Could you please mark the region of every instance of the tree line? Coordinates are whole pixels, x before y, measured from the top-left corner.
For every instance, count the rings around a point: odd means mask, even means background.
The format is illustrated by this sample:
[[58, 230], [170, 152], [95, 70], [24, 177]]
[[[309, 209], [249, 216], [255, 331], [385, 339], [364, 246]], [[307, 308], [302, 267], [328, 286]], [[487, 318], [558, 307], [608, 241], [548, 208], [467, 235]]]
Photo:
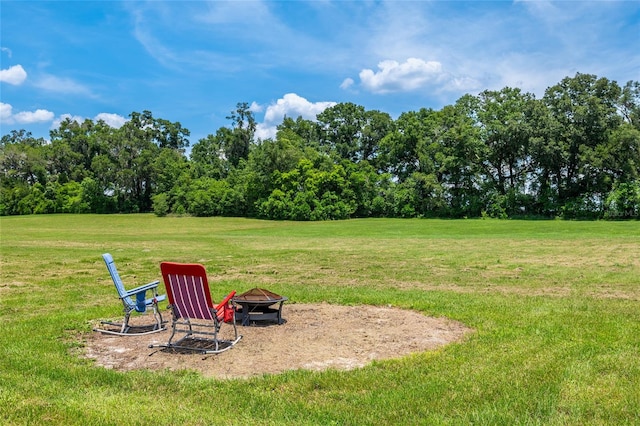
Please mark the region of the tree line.
[[102, 121], [63, 121], [47, 141], [21, 129], [2, 136], [0, 147], [0, 215], [55, 213], [111, 213], [154, 212], [158, 215], [239, 216], [281, 220], [322, 220], [361, 217], [484, 217], [638, 218], [640, 214], [640, 82], [630, 81], [623, 86], [605, 78], [579, 73], [548, 88], [540, 99], [515, 87], [483, 92], [476, 96], [466, 95], [439, 110], [428, 108], [402, 113], [395, 121], [389, 114], [350, 103], [339, 103], [318, 114], [315, 121], [285, 116], [274, 138], [256, 139], [256, 121], [247, 103], [239, 103], [227, 118], [231, 123], [190, 146], [190, 132], [179, 123], [157, 118], [148, 111], [130, 113], [130, 120], [116, 130]]

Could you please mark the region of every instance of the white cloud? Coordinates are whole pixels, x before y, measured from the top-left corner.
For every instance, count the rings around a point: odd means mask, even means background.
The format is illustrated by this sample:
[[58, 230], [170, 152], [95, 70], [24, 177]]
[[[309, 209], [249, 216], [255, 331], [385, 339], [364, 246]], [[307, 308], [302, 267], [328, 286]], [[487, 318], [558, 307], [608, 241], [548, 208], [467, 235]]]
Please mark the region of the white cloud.
[[409, 58], [403, 64], [393, 60], [386, 60], [379, 63], [378, 66], [379, 71], [375, 72], [370, 69], [364, 69], [359, 74], [362, 86], [366, 89], [374, 93], [406, 92], [416, 90], [433, 83], [441, 82], [445, 76], [443, 72], [441, 63], [434, 61], [426, 61], [416, 58]]
[[281, 124], [285, 116], [295, 118], [300, 116], [304, 119], [315, 121], [317, 115], [329, 107], [336, 105], [336, 102], [311, 102], [304, 98], [294, 93], [288, 93], [274, 103], [270, 104], [266, 109], [263, 122], [258, 124], [256, 130], [256, 138], [265, 139], [275, 137], [277, 125]]
[[539, 21], [548, 25], [562, 25], [571, 19], [571, 16], [575, 14], [579, 5], [575, 4], [572, 4], [569, 9], [564, 9], [555, 4], [551, 1], [544, 0], [528, 1], [517, 0], [513, 3], [521, 4], [529, 13], [532, 17]]
[[8, 83], [14, 85], [19, 85], [23, 83], [27, 78], [27, 74], [21, 65], [15, 65], [7, 69], [0, 70], [0, 81]]
[[42, 122], [46, 122], [51, 121], [54, 117], [54, 113], [50, 111], [42, 109], [38, 109], [35, 111], [23, 111], [18, 113], [14, 115], [14, 118], [17, 123], [24, 124], [37, 123]]
[[277, 100], [275, 104], [271, 104], [267, 109], [265, 113], [265, 122], [279, 122], [283, 119], [285, 115], [295, 117], [301, 116], [305, 119], [315, 119], [315, 116], [328, 107], [335, 105], [335, 102], [310, 102], [306, 99], [294, 93], [288, 93], [283, 96], [283, 98]]
[[346, 90], [350, 88], [354, 83], [354, 80], [351, 78], [347, 78], [341, 83], [340, 88]]
[[467, 92], [472, 90], [476, 90], [480, 88], [481, 84], [478, 80], [472, 77], [468, 76], [447, 76], [447, 82], [442, 87], [443, 90], [453, 92]]
[[[100, 113], [94, 117], [92, 121], [96, 122], [100, 120], [104, 121], [107, 125], [113, 128], [119, 128], [129, 120], [124, 117], [117, 114], [109, 113]], [[81, 116], [68, 114], [62, 114], [52, 122], [51, 130], [59, 128], [61, 123], [67, 119], [74, 121], [79, 124], [81, 124], [87, 119]]]
[[250, 111], [256, 113], [262, 112], [263, 110], [263, 106], [260, 105], [254, 101], [255, 102], [252, 102], [249, 108]]
[[275, 137], [277, 130], [275, 125], [268, 125], [264, 123], [258, 123], [256, 127], [255, 138], [263, 140]]
[[14, 114], [12, 105], [4, 103], [0, 103], [0, 121], [4, 124], [27, 124], [47, 122], [53, 120], [54, 116], [54, 113], [43, 109], [38, 109], [34, 111], [22, 111]]
[[109, 113], [99, 113], [94, 119], [94, 121], [102, 120], [108, 125], [113, 128], [120, 128], [125, 123], [129, 120], [124, 117], [117, 114]]
[[[429, 90], [431, 93], [452, 92], [464, 92], [477, 89], [482, 85], [477, 79], [468, 75], [454, 75], [444, 70], [442, 64], [437, 61], [425, 61], [421, 59], [412, 57], [401, 63], [394, 60], [384, 60], [379, 63], [377, 73], [370, 69], [363, 69], [359, 74], [361, 87], [365, 90], [375, 94], [403, 93]], [[356, 84], [352, 78], [346, 78], [340, 87], [346, 91]]]
[[12, 123], [11, 119], [12, 115], [12, 107], [10, 104], [2, 103], [0, 101], [0, 122], [3, 123], [11, 124]]
[[13, 57], [12, 56], [12, 52], [9, 48], [3, 47], [1, 47], [0, 50], [1, 51], [6, 53], [9, 58]]
[[59, 128], [61, 123], [67, 119], [74, 121], [79, 124], [81, 124], [85, 119], [84, 117], [80, 116], [73, 116], [70, 114], [62, 114], [53, 121], [51, 128], [53, 130]]
[[92, 96], [90, 89], [85, 86], [74, 81], [68, 78], [61, 78], [50, 75], [46, 75], [33, 84], [37, 87], [52, 92], [67, 94], [76, 94]]

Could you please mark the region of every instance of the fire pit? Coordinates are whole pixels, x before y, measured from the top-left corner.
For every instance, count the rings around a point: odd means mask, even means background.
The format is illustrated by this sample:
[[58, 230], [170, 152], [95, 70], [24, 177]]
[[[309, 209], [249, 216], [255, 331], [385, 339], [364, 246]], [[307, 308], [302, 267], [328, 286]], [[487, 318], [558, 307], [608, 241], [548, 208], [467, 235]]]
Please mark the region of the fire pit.
[[[254, 288], [246, 292], [232, 298], [233, 303], [241, 306], [241, 309], [236, 311], [236, 319], [240, 319], [242, 326], [249, 326], [251, 321], [272, 321], [278, 324], [283, 324], [282, 313], [282, 309], [283, 303], [289, 299], [264, 289]], [[277, 308], [271, 307], [277, 303], [280, 305]]]

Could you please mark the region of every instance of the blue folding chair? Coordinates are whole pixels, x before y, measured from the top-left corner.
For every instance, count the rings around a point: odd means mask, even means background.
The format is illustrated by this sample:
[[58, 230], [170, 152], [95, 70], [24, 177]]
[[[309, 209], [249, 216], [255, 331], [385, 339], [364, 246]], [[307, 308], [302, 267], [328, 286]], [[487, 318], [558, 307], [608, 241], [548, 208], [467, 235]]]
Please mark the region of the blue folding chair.
[[[165, 329], [161, 314], [158, 308], [158, 302], [166, 300], [166, 295], [158, 295], [157, 288], [160, 280], [154, 281], [145, 285], [129, 290], [126, 290], [117, 270], [116, 266], [111, 254], [105, 252], [102, 256], [112, 279], [124, 308], [124, 319], [122, 323], [103, 321], [100, 323], [116, 328], [97, 328], [93, 330], [107, 334], [124, 335], [138, 335], [154, 333]], [[152, 308], [155, 323], [147, 325], [138, 325], [134, 326], [129, 324], [129, 320], [132, 312], [145, 313], [148, 307]], [[150, 298], [146, 297], [148, 290], [153, 294]]]

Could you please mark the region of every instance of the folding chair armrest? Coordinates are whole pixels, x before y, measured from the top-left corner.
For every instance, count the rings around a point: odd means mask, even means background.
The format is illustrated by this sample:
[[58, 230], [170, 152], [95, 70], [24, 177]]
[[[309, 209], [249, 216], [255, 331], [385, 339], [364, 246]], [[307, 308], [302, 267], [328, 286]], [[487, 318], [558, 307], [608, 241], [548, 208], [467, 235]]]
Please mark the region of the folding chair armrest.
[[230, 293], [218, 304], [214, 307], [214, 308], [216, 312], [225, 307], [235, 295], [236, 293], [236, 291], [235, 290]]
[[157, 295], [157, 288], [159, 284], [159, 280], [157, 280], [150, 283], [126, 291], [126, 296], [132, 296], [142, 292], [147, 292], [145, 291], [154, 289], [154, 295]]

